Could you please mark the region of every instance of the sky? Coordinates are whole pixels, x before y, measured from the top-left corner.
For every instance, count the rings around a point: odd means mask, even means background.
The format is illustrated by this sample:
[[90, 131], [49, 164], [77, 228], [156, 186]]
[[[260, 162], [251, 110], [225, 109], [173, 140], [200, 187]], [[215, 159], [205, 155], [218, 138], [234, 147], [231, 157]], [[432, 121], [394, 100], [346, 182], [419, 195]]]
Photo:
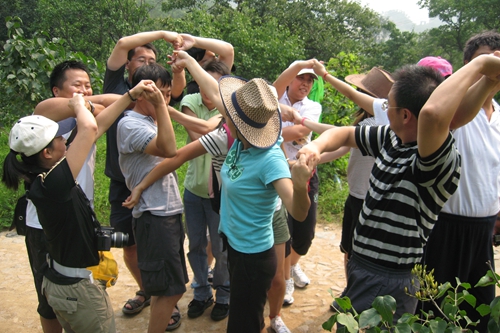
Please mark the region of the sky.
[[417, 0], [358, 0], [362, 5], [366, 5], [377, 12], [382, 13], [391, 10], [400, 10], [406, 13], [411, 20], [416, 24], [418, 24], [423, 21], [429, 21], [427, 9], [420, 9], [418, 3], [417, 5]]

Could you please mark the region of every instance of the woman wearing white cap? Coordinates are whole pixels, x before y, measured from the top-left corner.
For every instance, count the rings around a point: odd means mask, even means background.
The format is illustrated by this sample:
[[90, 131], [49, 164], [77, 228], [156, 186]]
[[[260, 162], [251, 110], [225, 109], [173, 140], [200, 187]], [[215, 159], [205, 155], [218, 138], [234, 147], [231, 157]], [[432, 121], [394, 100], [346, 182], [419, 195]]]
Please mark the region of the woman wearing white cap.
[[[99, 264], [96, 229], [100, 227], [88, 199], [75, 180], [98, 134], [98, 128], [95, 117], [85, 106], [83, 95], [75, 94], [68, 104], [76, 116], [77, 133], [69, 148], [66, 147], [66, 141], [62, 135], [68, 133], [75, 125], [75, 119], [71, 118], [57, 123], [41, 115], [29, 116], [19, 119], [10, 131], [9, 140], [10, 151], [4, 160], [2, 180], [8, 188], [17, 190], [21, 179], [29, 185], [28, 198], [34, 203], [44, 232], [47, 238], [49, 255], [45, 269], [42, 290], [65, 332], [116, 332], [113, 311], [108, 295], [101, 287], [93, 283], [92, 273], [85, 268]], [[126, 108], [132, 97], [152, 88], [143, 82], [115, 102], [109, 108]]]
[[222, 185], [221, 192], [221, 222], [219, 231], [227, 240], [231, 285], [230, 308], [227, 332], [257, 332], [264, 331], [264, 321], [263, 312], [267, 293], [276, 270], [276, 257], [273, 247], [272, 219], [279, 195], [291, 214], [301, 221], [306, 217], [310, 203], [307, 193], [307, 181], [311, 175], [312, 169], [302, 158], [292, 170], [292, 178], [285, 158], [279, 146], [281, 127], [281, 122], [276, 91], [262, 79], [245, 80], [237, 77], [225, 76], [219, 80], [219, 84], [198, 65], [187, 53], [180, 51], [173, 56], [172, 67], [187, 67], [192, 75], [226, 119], [231, 135], [235, 139], [221, 170]]

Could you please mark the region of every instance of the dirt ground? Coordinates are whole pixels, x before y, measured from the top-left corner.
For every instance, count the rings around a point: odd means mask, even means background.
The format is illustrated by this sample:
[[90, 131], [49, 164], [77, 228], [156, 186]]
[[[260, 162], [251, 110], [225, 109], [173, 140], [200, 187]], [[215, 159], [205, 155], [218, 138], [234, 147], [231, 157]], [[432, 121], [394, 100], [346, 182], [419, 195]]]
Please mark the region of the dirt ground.
[[[282, 309], [282, 318], [292, 332], [324, 332], [321, 326], [332, 314], [328, 309], [332, 299], [327, 289], [332, 288], [337, 295], [343, 290], [345, 283], [343, 264], [343, 256], [339, 249], [340, 237], [340, 225], [328, 224], [330, 225], [318, 225], [315, 239], [308, 255], [301, 260], [301, 266], [311, 280], [311, 284], [305, 289], [296, 289], [294, 296], [295, 300], [294, 304]], [[24, 237], [18, 236], [14, 233], [0, 232], [0, 333], [29, 333], [42, 332], [38, 315], [36, 311], [37, 300], [24, 242]], [[115, 248], [111, 250], [119, 264], [120, 274], [116, 285], [108, 289], [108, 293], [112, 302], [116, 321], [117, 332], [146, 332], [149, 316], [149, 307], [145, 308], [140, 314], [133, 316], [123, 316], [121, 309], [126, 300], [132, 297], [137, 289], [133, 279], [123, 263], [122, 250]], [[207, 309], [201, 317], [194, 319], [187, 318], [187, 305], [192, 300], [193, 292], [188, 283], [187, 291], [179, 303], [180, 309], [183, 317], [181, 326], [174, 332], [181, 333], [190, 332], [225, 332], [227, 319], [219, 322], [212, 321], [210, 317], [211, 308]], [[270, 333], [274, 331], [269, 328], [269, 318], [266, 317], [266, 327]], [[189, 278], [193, 276], [189, 270]], [[268, 315], [267, 307], [264, 315]]]
[[[301, 260], [301, 266], [311, 280], [311, 284], [305, 289], [296, 289], [294, 295], [295, 301], [293, 305], [282, 309], [282, 318], [293, 333], [325, 332], [320, 325], [333, 314], [328, 310], [332, 299], [328, 291], [330, 287], [336, 295], [340, 294], [345, 285], [345, 279], [343, 265], [343, 256], [339, 249], [341, 230], [340, 225], [330, 224], [328, 225], [318, 225], [315, 239], [308, 255]], [[42, 332], [38, 315], [36, 311], [37, 301], [23, 237], [11, 232], [0, 232], [0, 333], [34, 333]], [[123, 316], [121, 309], [126, 300], [134, 295], [137, 288], [134, 281], [123, 262], [121, 249], [114, 248], [112, 251], [119, 265], [120, 273], [117, 284], [108, 290], [113, 306], [118, 333], [133, 332], [146, 332], [149, 316], [149, 307], [145, 308], [140, 314], [133, 316]], [[187, 291], [179, 303], [180, 308], [183, 318], [182, 324], [175, 332], [179, 333], [208, 332], [225, 332], [227, 319], [216, 323], [210, 319], [211, 308], [207, 309], [201, 317], [194, 319], [187, 318], [187, 307], [193, 296], [193, 292], [188, 283]], [[498, 253], [500, 249], [495, 248], [495, 252], [497, 272], [500, 264]], [[267, 332], [274, 333], [269, 327], [269, 317], [266, 321]], [[190, 279], [193, 276], [188, 265]], [[264, 315], [268, 315], [267, 307]], [[497, 296], [500, 291], [497, 287]], [[187, 239], [185, 245], [187, 252]]]

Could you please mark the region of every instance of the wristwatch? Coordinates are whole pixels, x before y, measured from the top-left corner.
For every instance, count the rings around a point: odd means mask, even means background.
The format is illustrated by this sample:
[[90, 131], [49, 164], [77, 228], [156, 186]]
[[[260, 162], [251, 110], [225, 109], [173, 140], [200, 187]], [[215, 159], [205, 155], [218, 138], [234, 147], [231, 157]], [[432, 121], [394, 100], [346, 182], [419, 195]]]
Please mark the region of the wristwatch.
[[86, 101], [89, 103], [90, 108], [89, 112], [90, 110], [91, 114], [94, 114], [95, 108], [93, 103], [89, 100]]

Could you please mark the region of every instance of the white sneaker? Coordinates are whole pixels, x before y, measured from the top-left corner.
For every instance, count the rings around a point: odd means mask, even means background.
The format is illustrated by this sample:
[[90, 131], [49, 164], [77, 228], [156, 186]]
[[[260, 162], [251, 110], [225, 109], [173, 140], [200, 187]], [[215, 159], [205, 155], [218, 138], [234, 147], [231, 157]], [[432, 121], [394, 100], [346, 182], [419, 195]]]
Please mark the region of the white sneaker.
[[293, 279], [290, 279], [285, 281], [286, 283], [286, 287], [285, 294], [284, 298], [283, 305], [288, 306], [286, 305], [291, 305], [294, 301], [293, 292], [294, 294], [294, 284]]
[[291, 275], [294, 281], [295, 285], [299, 288], [303, 288], [307, 286], [310, 282], [309, 278], [308, 278], [302, 270], [298, 262], [296, 265], [292, 265], [291, 268]]
[[272, 319], [271, 320], [271, 328], [277, 333], [291, 333], [291, 332], [287, 327], [281, 318], [281, 316], [277, 316]]

